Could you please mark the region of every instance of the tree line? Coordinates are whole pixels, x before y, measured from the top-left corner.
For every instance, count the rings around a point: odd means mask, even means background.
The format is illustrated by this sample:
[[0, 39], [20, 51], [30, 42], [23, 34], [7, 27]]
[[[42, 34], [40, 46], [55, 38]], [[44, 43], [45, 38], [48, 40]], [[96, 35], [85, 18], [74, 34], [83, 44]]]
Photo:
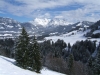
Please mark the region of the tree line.
[[0, 55], [2, 55], [8, 57], [14, 57], [14, 48], [13, 50], [14, 46], [14, 40], [10, 38], [6, 38], [8, 39], [0, 39]]

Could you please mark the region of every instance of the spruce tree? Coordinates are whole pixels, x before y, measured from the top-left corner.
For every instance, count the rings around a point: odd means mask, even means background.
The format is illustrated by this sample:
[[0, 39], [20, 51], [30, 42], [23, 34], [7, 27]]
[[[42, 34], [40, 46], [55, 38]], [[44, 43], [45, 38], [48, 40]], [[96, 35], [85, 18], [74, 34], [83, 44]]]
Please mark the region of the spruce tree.
[[23, 26], [22, 31], [16, 44], [15, 57], [17, 65], [23, 68], [27, 68], [28, 64], [28, 50], [29, 38], [27, 33], [24, 27]]
[[68, 43], [68, 49], [72, 48], [71, 47], [70, 43]]
[[98, 49], [98, 53], [94, 63], [94, 68], [93, 69], [94, 75], [100, 75], [100, 46]]
[[[41, 66], [41, 58], [40, 54], [39, 45], [37, 42], [35, 35], [32, 42], [32, 47], [31, 45], [32, 49], [31, 47], [32, 50], [30, 51], [31, 53], [30, 52], [31, 56], [30, 54], [31, 58], [30, 56], [30, 61], [32, 65], [31, 66], [33, 71], [34, 69], [38, 74], [40, 72]], [[32, 63], [33, 63], [34, 64], [32, 64]]]
[[94, 59], [91, 55], [87, 62], [87, 69], [88, 75], [94, 75], [93, 72], [93, 67]]
[[73, 70], [73, 66], [74, 58], [72, 54], [70, 54], [69, 57], [68, 61], [68, 65], [69, 75], [72, 74]]
[[92, 56], [88, 59], [87, 66], [90, 68], [94, 67], [93, 66], [93, 57]]

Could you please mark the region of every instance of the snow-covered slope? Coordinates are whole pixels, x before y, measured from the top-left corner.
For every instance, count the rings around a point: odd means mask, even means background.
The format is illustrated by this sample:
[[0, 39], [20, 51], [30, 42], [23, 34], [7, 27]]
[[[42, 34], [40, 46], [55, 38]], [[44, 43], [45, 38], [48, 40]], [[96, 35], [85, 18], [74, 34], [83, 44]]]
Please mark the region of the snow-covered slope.
[[11, 59], [1, 56], [0, 57], [0, 75], [64, 75], [66, 74], [62, 74], [57, 72], [51, 71], [45, 68], [42, 69], [40, 74], [38, 74], [38, 73], [27, 70], [21, 68], [14, 65], [15, 61], [16, 60]]
[[82, 31], [78, 31], [76, 30], [65, 34], [63, 34], [59, 36], [54, 36], [46, 37], [45, 40], [51, 40], [51, 38], [53, 42], [54, 40], [54, 42], [58, 40], [58, 39], [62, 39], [63, 40], [67, 43], [70, 43], [72, 45], [77, 41], [86, 40], [87, 39], [92, 41], [96, 40], [97, 42], [95, 43], [99, 44], [100, 40], [100, 38], [95, 38], [97, 39], [93, 38], [89, 39], [88, 38], [83, 36], [85, 34], [90, 31], [88, 30], [84, 32]]
[[100, 33], [100, 30], [96, 30], [92, 33], [95, 34]]
[[20, 28], [21, 28], [20, 22], [17, 21], [10, 18], [8, 18], [0, 17], [0, 28], [5, 29]]
[[19, 33], [21, 29], [21, 25], [19, 21], [18, 23], [17, 21], [10, 18], [8, 18], [0, 17], [0, 38], [3, 37], [8, 37], [9, 38], [14, 36], [18, 36]]
[[[58, 40], [58, 39], [62, 39], [63, 40], [67, 43], [70, 43], [72, 45], [77, 41], [81, 40], [85, 40], [87, 38], [83, 37], [83, 33], [82, 32], [72, 31], [72, 32], [58, 36], [53, 36], [44, 38], [47, 40], [52, 39], [54, 42]], [[75, 33], [74, 34], [74, 35], [71, 34]], [[84, 33], [85, 33], [85, 32], [84, 31]]]

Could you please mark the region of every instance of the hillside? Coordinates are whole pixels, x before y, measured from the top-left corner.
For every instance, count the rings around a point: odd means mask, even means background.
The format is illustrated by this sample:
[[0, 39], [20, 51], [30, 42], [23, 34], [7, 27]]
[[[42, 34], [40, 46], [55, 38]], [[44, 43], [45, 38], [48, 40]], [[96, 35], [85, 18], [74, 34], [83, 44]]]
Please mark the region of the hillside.
[[90, 31], [91, 32], [86, 33], [85, 36], [88, 37], [96, 38], [100, 38], [100, 20], [98, 21], [89, 27]]
[[90, 30], [87, 30], [83, 32], [84, 31], [80, 31], [76, 30], [74, 31], [72, 31], [68, 33], [60, 35], [61, 36], [55, 36], [45, 37], [46, 40], [53, 40], [54, 42], [58, 40], [58, 39], [62, 39], [63, 40], [67, 43], [70, 43], [71, 45], [75, 44], [76, 41], [86, 40], [87, 39], [93, 41], [95, 41], [96, 39], [97, 43], [98, 44], [100, 40], [100, 38], [89, 38], [84, 36], [84, 34], [88, 33]]
[[15, 61], [16, 60], [8, 58], [1, 56], [0, 57], [0, 75], [66, 75], [64, 74], [63, 74], [49, 70], [46, 68], [44, 68], [42, 69], [40, 74], [27, 70], [20, 68], [14, 65]]

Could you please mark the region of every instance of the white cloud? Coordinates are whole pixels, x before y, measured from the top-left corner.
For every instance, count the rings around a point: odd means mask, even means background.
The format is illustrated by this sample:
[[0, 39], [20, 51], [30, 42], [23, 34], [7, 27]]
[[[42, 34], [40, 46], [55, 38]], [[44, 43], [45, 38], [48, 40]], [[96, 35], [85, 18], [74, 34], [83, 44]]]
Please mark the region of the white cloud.
[[19, 5], [14, 5], [11, 3], [7, 2], [4, 0], [0, 0], [0, 9], [2, 9], [14, 14], [19, 16], [26, 15], [28, 15], [26, 16], [33, 14], [31, 13], [37, 10], [42, 10], [46, 8], [55, 8], [56, 7], [68, 5], [70, 2], [71, 4], [71, 0], [62, 0], [64, 1], [60, 0], [56, 1], [57, 0], [14, 0], [17, 2], [23, 4], [21, 5], [17, 6]]
[[4, 12], [0, 11], [1, 14], [6, 14]]
[[[95, 5], [87, 4], [89, 5], [85, 5], [84, 7], [76, 9], [77, 10], [63, 11], [58, 15], [61, 15], [66, 18], [69, 20], [67, 21], [73, 22], [82, 21], [86, 20], [84, 21], [92, 21], [96, 22], [94, 21], [100, 20], [100, 16], [99, 18], [100, 14], [100, 7], [99, 9], [100, 5]], [[57, 16], [57, 15], [56, 14], [56, 16]]]
[[51, 18], [51, 15], [48, 13], [43, 13], [45, 14], [39, 13], [34, 14], [35, 16], [33, 17], [42, 18]]
[[65, 18], [63, 16], [59, 15], [57, 16], [53, 17], [55, 18]]
[[[100, 14], [97, 14], [100, 13], [100, 0], [13, 0], [21, 4], [23, 5], [21, 5], [13, 4], [8, 2], [5, 0], [0, 0], [0, 11], [2, 11], [3, 10], [13, 14], [14, 15], [20, 16], [35, 17], [40, 17], [44, 18], [45, 17], [49, 18], [54, 17], [59, 17], [59, 18], [63, 17], [68, 19], [68, 21], [76, 22], [77, 21], [84, 20], [95, 21], [99, 19], [100, 19], [99, 16]], [[62, 6], [68, 6], [74, 3], [81, 4], [85, 6], [83, 7], [72, 10], [67, 11], [53, 11], [51, 14], [50, 12], [45, 10], [47, 8], [51, 9], [54, 8]], [[98, 12], [98, 13], [94, 13], [97, 12]], [[59, 14], [57, 13], [59, 12]]]

